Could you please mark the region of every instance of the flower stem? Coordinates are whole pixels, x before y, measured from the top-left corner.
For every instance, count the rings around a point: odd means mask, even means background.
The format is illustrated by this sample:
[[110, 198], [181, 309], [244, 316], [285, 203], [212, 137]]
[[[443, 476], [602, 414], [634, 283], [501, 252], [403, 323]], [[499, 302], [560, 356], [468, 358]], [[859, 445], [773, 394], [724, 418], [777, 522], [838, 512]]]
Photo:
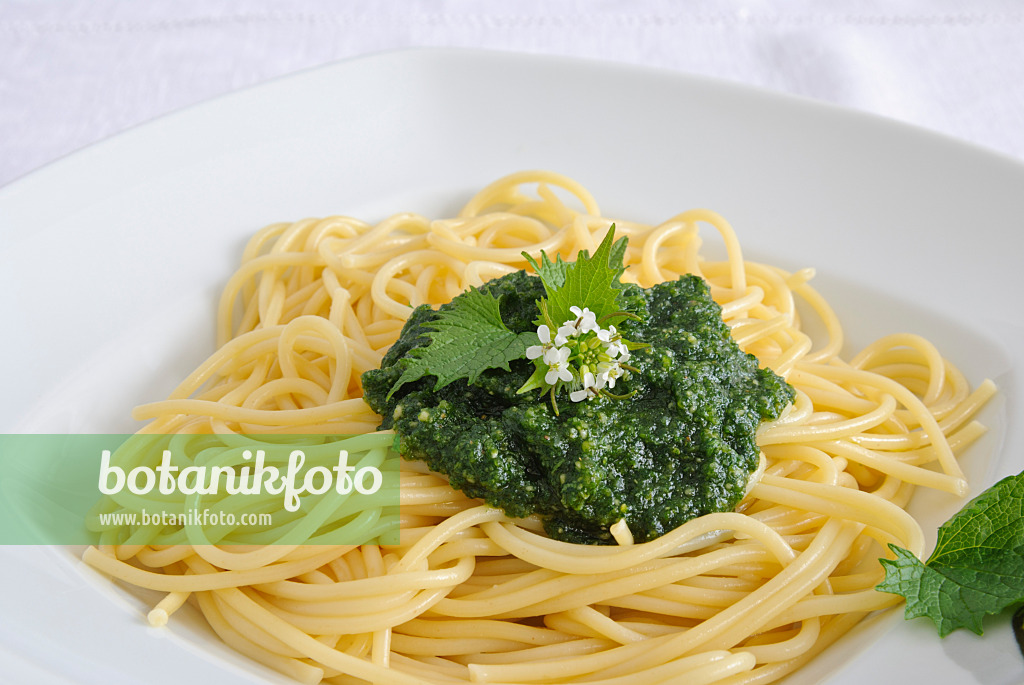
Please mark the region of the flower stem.
[[559, 412], [557, 403], [556, 398], [556, 389], [560, 383], [555, 383], [557, 384], [551, 386], [550, 393], [550, 400], [555, 416], [559, 416]]

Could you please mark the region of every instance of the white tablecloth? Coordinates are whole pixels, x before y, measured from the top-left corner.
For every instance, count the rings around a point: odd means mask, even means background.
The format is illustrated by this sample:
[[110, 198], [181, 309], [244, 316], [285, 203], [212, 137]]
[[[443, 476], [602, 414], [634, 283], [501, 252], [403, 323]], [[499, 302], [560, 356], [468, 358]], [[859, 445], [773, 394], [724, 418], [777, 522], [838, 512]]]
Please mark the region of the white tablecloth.
[[835, 0], [757, 0], [734, 2], [647, 0], [628, 1], [456, 0], [295, 0], [0, 0], [0, 186], [72, 151], [170, 111], [274, 77], [356, 55], [411, 46], [459, 46], [566, 55], [634, 63], [723, 78], [865, 110], [932, 129], [1024, 159], [1024, 5], [1017, 0], [921, 0], [846, 2]]

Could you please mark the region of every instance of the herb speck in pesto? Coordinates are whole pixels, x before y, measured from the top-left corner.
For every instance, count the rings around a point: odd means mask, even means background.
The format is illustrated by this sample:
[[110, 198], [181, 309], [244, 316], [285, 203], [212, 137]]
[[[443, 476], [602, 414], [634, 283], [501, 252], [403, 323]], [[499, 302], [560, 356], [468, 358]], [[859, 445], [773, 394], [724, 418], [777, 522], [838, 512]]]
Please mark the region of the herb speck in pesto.
[[[604, 310], [630, 314], [614, 320], [622, 339], [630, 341], [629, 372], [615, 385], [616, 396], [591, 392], [585, 401], [555, 402], [551, 387], [537, 391], [540, 361], [526, 358], [526, 343], [537, 339], [538, 311], [559, 306], [551, 285], [551, 266], [572, 273], [573, 264], [552, 264], [545, 258], [540, 278], [522, 271], [496, 279], [434, 311], [425, 306], [416, 308], [379, 368], [363, 374], [364, 399], [383, 419], [380, 429], [395, 429], [403, 457], [425, 461], [432, 470], [447, 475], [452, 486], [505, 511], [511, 518], [539, 514], [551, 538], [578, 543], [612, 544], [609, 527], [624, 518], [636, 542], [649, 541], [699, 515], [735, 509], [760, 458], [754, 435], [760, 422], [776, 418], [795, 395], [790, 385], [736, 345], [704, 280], [691, 274], [646, 289], [618, 282], [619, 267], [609, 287], [615, 291]], [[506, 330], [494, 338], [501, 348], [492, 366], [456, 382], [406, 369], [425, 352], [410, 352], [431, 345], [437, 322], [468, 296], [492, 298]], [[603, 262], [621, 263], [626, 241], [620, 241]]]

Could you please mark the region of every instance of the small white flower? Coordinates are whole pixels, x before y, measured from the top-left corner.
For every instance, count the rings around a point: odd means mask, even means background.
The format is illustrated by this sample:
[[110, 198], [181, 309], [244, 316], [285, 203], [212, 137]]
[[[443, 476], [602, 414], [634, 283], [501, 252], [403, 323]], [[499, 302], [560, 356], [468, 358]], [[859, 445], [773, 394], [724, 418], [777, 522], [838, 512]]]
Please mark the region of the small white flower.
[[550, 365], [566, 360], [572, 351], [567, 348], [561, 347], [548, 346], [543, 355], [544, 362]]
[[603, 362], [598, 365], [599, 372], [598, 377], [599, 379], [603, 378], [604, 383], [606, 383], [608, 388], [614, 388], [617, 379], [623, 376], [624, 370], [619, 366], [618, 362], [613, 361], [611, 362]]
[[614, 341], [609, 344], [607, 348], [607, 353], [611, 358], [615, 359], [619, 362], [624, 362], [629, 359], [630, 354], [626, 345], [620, 341]]
[[579, 330], [575, 327], [574, 322], [570, 321], [562, 325], [558, 330], [555, 339], [555, 344], [560, 346], [565, 345], [569, 338], [575, 337], [579, 334]]
[[601, 388], [598, 384], [599, 383], [592, 372], [585, 372], [583, 379], [583, 387], [570, 393], [570, 400], [574, 402], [579, 402], [596, 396]]
[[605, 343], [609, 343], [612, 342], [612, 338], [616, 336], [617, 332], [614, 326], [610, 325], [607, 329], [596, 328], [596, 335], [598, 339]]
[[528, 347], [526, 351], [526, 355], [527, 359], [535, 359], [540, 357], [544, 355], [546, 351], [545, 346], [536, 345]]
[[535, 359], [545, 355], [547, 351], [551, 349], [551, 336], [549, 327], [543, 324], [538, 327], [537, 332], [539, 338], [542, 344], [528, 347], [526, 351], [526, 355], [527, 359]]
[[570, 311], [577, 316], [575, 324], [578, 330], [583, 333], [599, 329], [596, 320], [596, 315], [587, 308], [580, 308], [577, 306], [571, 306]]
[[568, 358], [570, 354], [570, 349], [562, 347], [553, 349], [551, 355], [545, 354], [545, 360], [549, 365], [549, 369], [545, 376], [545, 382], [549, 385], [555, 385], [559, 380], [566, 381], [570, 381], [574, 378], [568, 367]]

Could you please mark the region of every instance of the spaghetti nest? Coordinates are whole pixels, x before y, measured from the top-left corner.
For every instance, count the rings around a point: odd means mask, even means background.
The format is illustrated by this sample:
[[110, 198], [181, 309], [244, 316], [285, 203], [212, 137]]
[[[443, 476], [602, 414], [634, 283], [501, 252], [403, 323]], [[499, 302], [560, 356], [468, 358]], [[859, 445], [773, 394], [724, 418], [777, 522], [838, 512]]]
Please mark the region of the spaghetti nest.
[[[225, 642], [243, 654], [305, 683], [587, 682], [592, 683], [768, 683], [803, 665], [869, 613], [895, 604], [900, 598], [873, 590], [884, 574], [877, 560], [889, 542], [922, 554], [922, 529], [904, 509], [917, 485], [963, 495], [967, 486], [954, 456], [985, 430], [971, 417], [996, 390], [988, 380], [972, 391], [964, 377], [927, 340], [908, 334], [884, 337], [850, 359], [841, 359], [842, 328], [823, 298], [809, 284], [810, 268], [794, 273], [744, 260], [733, 229], [715, 213], [697, 209], [652, 226], [615, 219], [618, 233], [629, 237], [624, 280], [646, 287], [690, 272], [706, 279], [736, 342], [796, 388], [796, 400], [777, 420], [762, 424], [757, 434], [762, 466], [736, 512], [703, 515], [647, 543], [596, 547], [549, 540], [536, 519], [513, 519], [458, 492], [419, 462], [402, 462], [400, 544], [349, 546], [196, 546], [108, 545], [87, 549], [85, 561], [129, 584], [169, 593], [149, 615], [158, 624], [189, 600]], [[377, 367], [415, 306], [442, 304], [471, 287], [527, 267], [522, 252], [573, 257], [582, 248], [593, 252], [612, 223], [580, 184], [553, 173], [524, 171], [484, 187], [454, 218], [435, 220], [402, 213], [373, 226], [345, 216], [274, 224], [254, 235], [220, 301], [217, 351], [165, 400], [137, 408], [151, 433], [373, 433], [382, 420], [361, 399], [360, 374]], [[703, 260], [698, 226], [704, 224], [721, 234], [729, 257], [723, 261]], [[814, 341], [801, 328], [799, 301], [806, 316], [819, 318], [824, 334]]]

